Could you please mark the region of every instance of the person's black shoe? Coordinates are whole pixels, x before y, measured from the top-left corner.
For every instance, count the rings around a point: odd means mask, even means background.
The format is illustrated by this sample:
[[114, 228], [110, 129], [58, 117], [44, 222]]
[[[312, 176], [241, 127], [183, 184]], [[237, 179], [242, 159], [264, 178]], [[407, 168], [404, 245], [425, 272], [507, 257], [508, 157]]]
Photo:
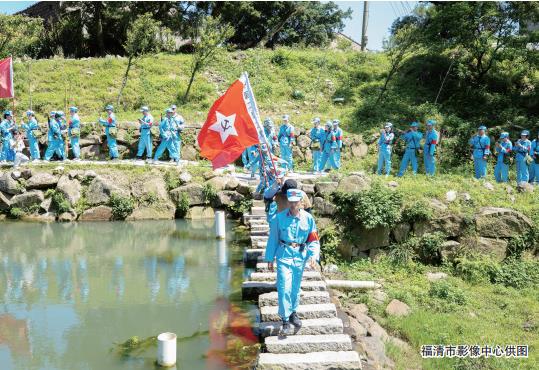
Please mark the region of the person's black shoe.
[[289, 322], [287, 321], [283, 321], [282, 324], [279, 334], [279, 336], [286, 336], [292, 334], [293, 332]]
[[302, 324], [301, 321], [298, 316], [296, 312], [294, 312], [290, 315], [289, 319], [290, 323], [292, 323], [296, 329], [297, 329], [301, 328]]

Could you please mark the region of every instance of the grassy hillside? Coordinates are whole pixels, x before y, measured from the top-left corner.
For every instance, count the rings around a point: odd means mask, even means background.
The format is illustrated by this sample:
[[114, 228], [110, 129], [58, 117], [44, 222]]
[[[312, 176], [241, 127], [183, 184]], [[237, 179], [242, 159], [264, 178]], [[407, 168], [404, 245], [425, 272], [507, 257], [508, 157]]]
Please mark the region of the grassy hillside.
[[[205, 120], [208, 109], [215, 99], [245, 70], [249, 73], [262, 116], [271, 116], [275, 120], [285, 113], [290, 113], [296, 125], [309, 125], [313, 116], [320, 116], [323, 120], [339, 117], [347, 128], [353, 118], [354, 101], [350, 95], [346, 96], [351, 74], [358, 70], [357, 65], [363, 65], [371, 79], [383, 72], [385, 60], [384, 55], [313, 49], [282, 49], [273, 50], [260, 49], [226, 53], [220, 53], [207, 71], [196, 78], [189, 101], [182, 105], [181, 99], [188, 83], [190, 55], [153, 55], [137, 60], [123, 94], [122, 105], [117, 114], [120, 120], [131, 120], [139, 116], [138, 110], [141, 105], [149, 105], [157, 117], [169, 104], [176, 103], [188, 122], [200, 122]], [[40, 115], [55, 109], [64, 109], [66, 96], [68, 106], [74, 104], [79, 107], [83, 121], [94, 121], [107, 103], [115, 103], [127, 62], [126, 58], [108, 57], [76, 60], [59, 59], [16, 62], [14, 66], [17, 116], [30, 106], [30, 88], [32, 92], [32, 107]], [[333, 104], [333, 97], [347, 97], [344, 104]], [[4, 107], [11, 104], [6, 100], [0, 100]]]

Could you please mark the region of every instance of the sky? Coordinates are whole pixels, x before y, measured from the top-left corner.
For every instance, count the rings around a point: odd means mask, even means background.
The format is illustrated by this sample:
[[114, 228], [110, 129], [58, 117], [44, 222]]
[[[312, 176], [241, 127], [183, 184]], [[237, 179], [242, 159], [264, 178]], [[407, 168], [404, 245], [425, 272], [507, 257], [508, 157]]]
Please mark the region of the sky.
[[[408, 13], [417, 3], [416, 1], [369, 1], [369, 15], [367, 33], [368, 39], [367, 48], [370, 50], [381, 50], [383, 45], [383, 41], [389, 34], [388, 30], [395, 19]], [[363, 7], [363, 1], [335, 1], [344, 10], [351, 8], [353, 12], [352, 18], [346, 20], [345, 25], [344, 34], [359, 42], [361, 39], [361, 34]], [[0, 13], [11, 14], [24, 9], [36, 2], [34, 1], [2, 1], [0, 4]]]

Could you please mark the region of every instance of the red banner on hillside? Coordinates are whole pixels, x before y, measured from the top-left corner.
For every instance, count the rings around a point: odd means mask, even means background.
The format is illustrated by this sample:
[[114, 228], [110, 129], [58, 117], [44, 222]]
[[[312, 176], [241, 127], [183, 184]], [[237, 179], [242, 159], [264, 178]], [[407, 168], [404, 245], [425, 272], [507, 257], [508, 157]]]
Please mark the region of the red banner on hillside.
[[12, 57], [9, 57], [0, 61], [0, 98], [13, 98], [14, 96], [13, 76], [13, 72]]

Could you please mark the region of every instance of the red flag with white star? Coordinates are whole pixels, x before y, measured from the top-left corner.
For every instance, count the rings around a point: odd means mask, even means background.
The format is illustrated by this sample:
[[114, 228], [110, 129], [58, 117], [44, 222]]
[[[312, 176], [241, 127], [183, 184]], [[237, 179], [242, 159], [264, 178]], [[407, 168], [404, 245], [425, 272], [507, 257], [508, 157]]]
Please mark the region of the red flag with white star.
[[13, 76], [13, 72], [12, 57], [9, 57], [0, 61], [0, 98], [14, 98]]
[[235, 161], [247, 147], [259, 143], [258, 132], [253, 118], [249, 113], [247, 106], [247, 95], [245, 92], [245, 81], [241, 78], [234, 82], [224, 94], [211, 107], [206, 121], [203, 126], [197, 138], [200, 148], [200, 155], [212, 161], [213, 169], [225, 166]]

